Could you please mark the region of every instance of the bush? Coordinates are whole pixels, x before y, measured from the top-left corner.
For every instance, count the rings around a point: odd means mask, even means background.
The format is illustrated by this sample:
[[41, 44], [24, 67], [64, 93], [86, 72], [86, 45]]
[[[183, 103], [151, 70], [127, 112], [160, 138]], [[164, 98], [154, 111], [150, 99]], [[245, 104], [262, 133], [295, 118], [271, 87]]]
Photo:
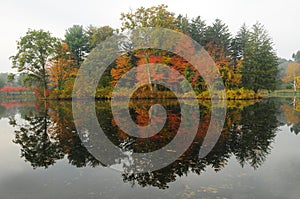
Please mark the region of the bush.
[[252, 90], [247, 89], [243, 88], [239, 88], [241, 89], [228, 90], [226, 91], [227, 99], [230, 100], [243, 100], [258, 99], [262, 98], [260, 94], [257, 94]]
[[[259, 94], [257, 94], [252, 90], [247, 89], [243, 88], [238, 88], [240, 89], [231, 89], [226, 91], [226, 99], [231, 100], [247, 100], [256, 99], [260, 99], [263, 97]], [[210, 92], [209, 94], [208, 90], [201, 93], [196, 97], [199, 99], [211, 99]], [[221, 94], [218, 95], [218, 92], [217, 95], [217, 96], [221, 96]], [[219, 97], [220, 100], [223, 97]]]

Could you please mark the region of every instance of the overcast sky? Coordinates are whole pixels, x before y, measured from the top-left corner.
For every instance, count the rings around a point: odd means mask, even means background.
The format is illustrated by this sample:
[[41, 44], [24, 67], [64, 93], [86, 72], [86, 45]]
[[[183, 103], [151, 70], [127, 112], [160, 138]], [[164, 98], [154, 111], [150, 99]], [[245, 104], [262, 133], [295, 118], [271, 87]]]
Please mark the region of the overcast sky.
[[190, 18], [195, 17], [200, 15], [209, 24], [217, 18], [221, 19], [228, 25], [231, 32], [235, 34], [244, 21], [249, 27], [257, 21], [261, 22], [268, 31], [273, 40], [276, 51], [279, 56], [284, 58], [291, 59], [292, 53], [300, 49], [300, 18], [299, 14], [300, 0], [286, 0], [282, 1], [272, 0], [192, 0], [123, 0], [110, 0], [106, 1], [102, 0], [87, 0], [83, 1], [71, 0], [53, 0], [49, 1], [33, 0], [1, 0], [0, 5], [0, 25], [1, 29], [0, 46], [0, 72], [11, 72], [11, 63], [8, 57], [16, 53], [16, 41], [25, 34], [28, 28], [35, 29], [43, 29], [51, 32], [55, 36], [63, 38], [66, 29], [75, 24], [79, 24], [85, 27], [91, 24], [98, 26], [110, 25], [114, 28], [120, 27], [120, 12], [127, 12], [131, 9], [135, 9], [141, 6], [147, 7], [164, 3], [170, 7], [168, 9], [176, 14], [181, 14], [186, 15]]

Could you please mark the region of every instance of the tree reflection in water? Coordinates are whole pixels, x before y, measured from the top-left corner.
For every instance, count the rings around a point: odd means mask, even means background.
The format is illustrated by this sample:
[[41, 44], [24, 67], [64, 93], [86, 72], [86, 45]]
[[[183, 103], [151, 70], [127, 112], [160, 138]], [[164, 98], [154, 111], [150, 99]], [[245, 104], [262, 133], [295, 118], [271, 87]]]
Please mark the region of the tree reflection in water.
[[71, 164], [78, 167], [91, 166], [96, 167], [101, 163], [92, 156], [82, 144], [80, 139], [77, 134], [73, 120], [72, 121], [71, 103], [66, 103], [52, 104], [51, 108], [49, 108], [49, 104], [45, 102], [37, 103], [36, 107], [29, 110], [21, 110], [21, 118], [26, 122], [20, 121], [19, 124], [16, 118], [10, 118], [10, 123], [14, 126], [18, 127], [15, 133], [15, 138], [13, 141], [21, 146], [21, 157], [24, 157], [26, 161], [30, 162], [33, 168], [42, 167], [47, 168], [55, 163], [57, 160], [62, 159], [66, 156]]
[[[271, 145], [277, 133], [277, 129], [280, 124], [276, 116], [280, 110], [275, 102], [270, 100], [260, 102], [249, 102], [248, 106], [245, 102], [229, 102], [226, 119], [223, 130], [218, 142], [210, 153], [203, 159], [198, 158], [199, 150], [207, 131], [210, 119], [210, 104], [200, 104], [201, 120], [198, 131], [193, 143], [185, 153], [173, 163], [164, 168], [157, 171], [146, 173], [122, 173], [123, 181], [142, 186], [153, 186], [163, 189], [168, 188], [168, 183], [175, 181], [180, 176], [187, 175], [192, 172], [200, 175], [205, 171], [206, 167], [211, 167], [218, 171], [225, 167], [232, 156], [235, 156], [241, 166], [248, 164], [255, 169], [262, 165], [271, 151]], [[30, 162], [33, 168], [42, 167], [47, 168], [58, 160], [65, 158], [69, 159], [69, 163], [77, 167], [84, 167], [89, 166], [94, 167], [111, 165], [105, 165], [91, 155], [85, 147], [76, 131], [72, 115], [72, 106], [71, 102], [52, 102], [48, 105], [41, 102], [38, 107], [26, 109], [20, 109], [21, 120], [16, 117], [10, 117], [10, 123], [16, 127], [14, 143], [21, 145], [21, 155], [26, 161]], [[136, 152], [143, 153], [156, 150], [169, 143], [175, 135], [180, 123], [180, 107], [176, 101], [161, 101], [131, 101], [129, 106], [132, 118], [138, 125], [146, 125], [150, 122], [148, 112], [152, 104], [159, 103], [163, 105], [167, 111], [167, 121], [164, 127], [159, 133], [152, 137], [143, 139], [139, 138], [131, 137], [120, 130], [115, 123], [111, 113], [109, 101], [100, 101], [96, 103], [96, 109], [97, 115], [101, 116], [99, 122], [109, 139], [116, 145], [123, 149], [130, 150]], [[117, 160], [112, 160], [111, 164], [119, 161]], [[119, 106], [123, 106], [121, 102]], [[123, 117], [119, 115], [117, 117]]]
[[294, 99], [290, 99], [290, 98], [285, 99], [286, 103], [282, 104], [280, 107], [283, 111], [285, 115], [285, 122], [290, 128], [291, 132], [294, 132], [297, 136], [300, 132], [300, 113], [299, 115], [300, 109], [300, 99], [296, 99], [294, 96]]

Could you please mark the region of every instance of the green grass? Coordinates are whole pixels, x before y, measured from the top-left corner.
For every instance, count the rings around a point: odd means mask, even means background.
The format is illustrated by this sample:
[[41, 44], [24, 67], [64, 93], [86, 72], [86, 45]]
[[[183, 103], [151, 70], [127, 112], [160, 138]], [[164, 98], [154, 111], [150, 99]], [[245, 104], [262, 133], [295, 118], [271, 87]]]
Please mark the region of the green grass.
[[300, 97], [300, 91], [297, 90], [296, 92], [292, 89], [285, 89], [283, 90], [276, 90], [270, 93], [269, 96], [272, 97], [295, 97], [293, 96], [297, 97]]

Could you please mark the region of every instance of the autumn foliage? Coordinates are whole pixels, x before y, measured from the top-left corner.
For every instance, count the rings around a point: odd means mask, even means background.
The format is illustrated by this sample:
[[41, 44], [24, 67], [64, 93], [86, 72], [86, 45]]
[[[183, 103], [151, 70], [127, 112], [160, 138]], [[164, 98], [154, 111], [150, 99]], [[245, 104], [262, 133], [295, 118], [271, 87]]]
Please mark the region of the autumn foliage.
[[62, 94], [63, 90], [65, 90], [64, 93], [68, 90], [72, 90], [73, 84], [69, 82], [76, 77], [77, 71], [78, 69], [73, 66], [75, 66], [75, 62], [72, 58], [72, 54], [67, 44], [66, 43], [62, 43], [61, 47], [59, 48], [58, 53], [55, 59], [52, 60], [49, 64], [48, 70], [47, 71], [49, 75], [49, 87], [53, 88], [54, 93], [58, 95]]
[[[159, 5], [148, 8], [141, 7], [134, 12], [122, 13], [121, 18], [122, 24], [121, 31], [147, 27], [164, 28], [183, 33], [178, 40], [160, 41], [159, 37], [155, 40], [149, 42], [158, 42], [163, 45], [172, 45], [172, 52], [161, 50], [165, 48], [152, 49], [148, 47], [136, 49], [135, 46], [145, 46], [144, 43], [135, 43], [135, 36], [147, 42], [147, 33], [142, 31], [128, 39], [125, 43], [121, 39], [120, 44], [122, 54], [110, 63], [100, 78], [95, 97], [109, 99], [115, 86], [122, 76], [132, 69], [131, 79], [123, 89], [135, 87], [139, 81], [147, 81], [150, 86], [144, 88], [144, 97], [152, 96], [153, 92], [162, 92], [167, 90], [156, 82], [161, 79], [167, 80], [170, 86], [180, 82], [185, 78], [199, 97], [215, 79], [215, 75], [219, 70], [226, 90], [236, 90], [244, 88], [257, 92], [262, 89], [271, 90], [275, 89], [277, 74], [277, 58], [274, 52], [271, 40], [263, 26], [258, 22], [249, 29], [244, 24], [235, 36], [230, 33], [227, 25], [217, 18], [211, 25], [206, 25], [206, 23], [200, 16], [190, 19], [186, 16], [181, 15], [175, 16], [175, 14], [167, 10], [168, 6], [164, 5]], [[34, 45], [24, 46], [22, 42], [18, 43], [23, 50], [12, 56], [13, 66], [29, 77], [32, 81], [36, 81], [36, 86], [43, 90], [43, 98], [71, 98], [74, 84], [79, 69], [90, 53], [99, 52], [94, 49], [106, 39], [112, 36], [120, 37], [119, 31], [106, 26], [100, 27], [90, 26], [85, 29], [80, 25], [74, 25], [66, 30], [65, 39], [60, 39], [52, 37], [49, 32], [37, 31], [29, 31], [23, 39], [27, 39], [30, 44], [34, 41], [40, 41], [38, 35], [42, 34], [44, 40], [48, 42], [46, 47], [50, 47], [47, 56], [37, 57], [42, 59], [36, 64], [33, 54], [41, 54], [40, 50], [44, 48], [44, 44], [38, 47]], [[194, 66], [189, 62], [196, 63], [188, 58], [198, 57], [199, 48], [208, 53], [218, 67], [213, 67], [204, 60], [200, 71], [198, 66]], [[180, 73], [160, 73], [155, 71], [154, 64], [161, 64], [169, 67]], [[182, 86], [183, 90], [188, 90], [189, 86], [184, 82]], [[252, 49], [260, 49], [260, 53], [256, 53]], [[291, 64], [291, 73], [294, 68]], [[187, 97], [191, 93], [187, 91]]]
[[0, 93], [18, 93], [25, 92], [29, 91], [29, 89], [25, 87], [16, 87], [8, 86], [4, 86], [4, 87], [0, 89]]

